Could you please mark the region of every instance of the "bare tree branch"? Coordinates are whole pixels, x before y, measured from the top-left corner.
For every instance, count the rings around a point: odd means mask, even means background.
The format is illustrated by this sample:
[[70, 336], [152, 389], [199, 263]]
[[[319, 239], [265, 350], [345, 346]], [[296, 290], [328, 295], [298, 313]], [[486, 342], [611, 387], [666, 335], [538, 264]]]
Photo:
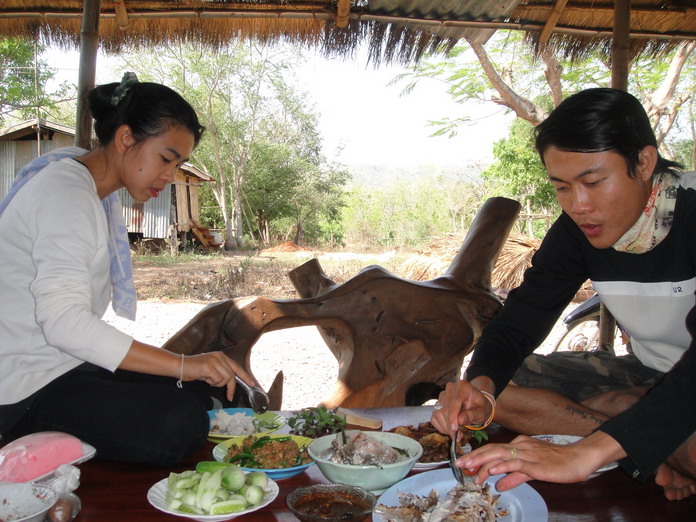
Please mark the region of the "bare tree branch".
[[668, 71], [660, 85], [646, 102], [649, 117], [654, 121], [660, 119], [660, 115], [670, 101], [673, 97], [683, 68], [690, 55], [696, 48], [696, 42], [689, 42], [680, 46], [670, 64]]
[[509, 108], [519, 117], [529, 122], [535, 126], [542, 122], [548, 114], [542, 109], [529, 100], [519, 95], [507, 84], [496, 70], [494, 65], [489, 58], [484, 46], [481, 44], [467, 39], [468, 42], [478, 59], [487, 78], [500, 95], [499, 99], [492, 99], [495, 103]]
[[541, 56], [546, 66], [544, 72], [552, 96], [553, 106], [556, 107], [560, 104], [563, 99], [563, 94], [561, 82], [561, 76], [563, 71], [562, 67], [556, 58], [555, 53], [547, 46], [545, 44], [541, 51]]

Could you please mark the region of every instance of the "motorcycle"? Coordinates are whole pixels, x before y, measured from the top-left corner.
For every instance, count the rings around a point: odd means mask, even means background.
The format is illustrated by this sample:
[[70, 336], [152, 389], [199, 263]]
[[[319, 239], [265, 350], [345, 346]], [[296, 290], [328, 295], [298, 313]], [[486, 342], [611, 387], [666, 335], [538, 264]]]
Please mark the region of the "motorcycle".
[[[555, 346], [554, 351], [592, 351], [600, 349], [599, 342], [600, 300], [599, 295], [595, 294], [575, 308], [564, 317], [563, 321], [566, 327], [566, 331]], [[617, 323], [615, 330], [613, 351], [617, 353], [623, 350], [630, 354], [629, 335], [622, 329], [621, 325]], [[601, 347], [602, 350], [609, 351], [605, 347]]]

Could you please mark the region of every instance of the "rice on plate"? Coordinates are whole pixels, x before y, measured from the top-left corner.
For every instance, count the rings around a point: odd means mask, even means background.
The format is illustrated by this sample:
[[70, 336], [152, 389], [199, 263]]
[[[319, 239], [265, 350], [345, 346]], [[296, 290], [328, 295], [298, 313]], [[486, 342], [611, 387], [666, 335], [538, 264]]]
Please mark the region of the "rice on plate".
[[210, 431], [226, 435], [236, 436], [239, 435], [247, 435], [255, 433], [256, 429], [253, 417], [247, 415], [241, 412], [230, 414], [222, 410], [218, 410], [210, 422]]
[[286, 422], [284, 418], [276, 412], [270, 411], [263, 413], [256, 413], [250, 408], [225, 408], [227, 409], [212, 410], [208, 412], [210, 420], [209, 438], [219, 440], [226, 439], [230, 437], [260, 433], [270, 433], [277, 430], [283, 426]]

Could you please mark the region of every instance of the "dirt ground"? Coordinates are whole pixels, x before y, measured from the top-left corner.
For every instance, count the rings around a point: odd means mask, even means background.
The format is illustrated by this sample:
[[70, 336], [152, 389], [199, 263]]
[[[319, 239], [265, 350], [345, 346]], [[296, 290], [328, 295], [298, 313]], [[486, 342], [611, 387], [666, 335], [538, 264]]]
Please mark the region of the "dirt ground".
[[[228, 277], [236, 271], [244, 259], [221, 256], [194, 262], [167, 266], [135, 263], [134, 276], [139, 295], [137, 320], [133, 322], [117, 317], [109, 308], [104, 319], [139, 340], [159, 347], [208, 304], [227, 297], [210, 295], [220, 289], [220, 273]], [[332, 391], [338, 371], [337, 362], [325, 344], [316, 327], [309, 326], [270, 332], [262, 335], [252, 351], [252, 371], [262, 386], [267, 390], [279, 370], [284, 372], [283, 409], [298, 409], [316, 405]], [[270, 281], [262, 281], [263, 271], [247, 270], [242, 288], [259, 291], [229, 296], [256, 295], [285, 299], [298, 297], [287, 277], [287, 268], [297, 266], [307, 260], [308, 256], [299, 256], [294, 260], [287, 261], [283, 266], [272, 267]], [[538, 351], [545, 353], [551, 350], [564, 330], [561, 321]], [[270, 258], [258, 262], [272, 264], [274, 259]], [[193, 293], [197, 298], [181, 297]], [[168, 288], [171, 292], [162, 292]]]

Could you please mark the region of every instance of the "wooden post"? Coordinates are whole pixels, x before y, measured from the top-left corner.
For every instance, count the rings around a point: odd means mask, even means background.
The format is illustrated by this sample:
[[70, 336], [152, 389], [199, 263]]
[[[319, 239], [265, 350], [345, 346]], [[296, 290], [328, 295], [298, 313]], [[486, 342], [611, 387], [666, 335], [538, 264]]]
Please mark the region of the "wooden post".
[[611, 81], [611, 86], [625, 91], [628, 87], [628, 76], [630, 65], [630, 14], [631, 4], [630, 0], [616, 0], [614, 3], [614, 27], [612, 43], [612, 49], [611, 70], [612, 74]]
[[100, 0], [84, 0], [80, 41], [80, 60], [78, 82], [76, 128], [75, 145], [87, 149], [91, 149], [92, 120], [87, 103], [87, 96], [89, 92], [95, 85], [96, 69], [96, 61], [98, 45], [98, 33], [100, 10]]
[[[614, 0], [614, 29], [612, 42], [611, 77], [611, 87], [626, 91], [628, 88], [628, 77], [630, 66], [630, 20], [631, 0]], [[601, 349], [614, 353], [613, 347], [616, 324], [615, 319], [602, 303], [600, 309], [599, 336], [599, 345]]]

